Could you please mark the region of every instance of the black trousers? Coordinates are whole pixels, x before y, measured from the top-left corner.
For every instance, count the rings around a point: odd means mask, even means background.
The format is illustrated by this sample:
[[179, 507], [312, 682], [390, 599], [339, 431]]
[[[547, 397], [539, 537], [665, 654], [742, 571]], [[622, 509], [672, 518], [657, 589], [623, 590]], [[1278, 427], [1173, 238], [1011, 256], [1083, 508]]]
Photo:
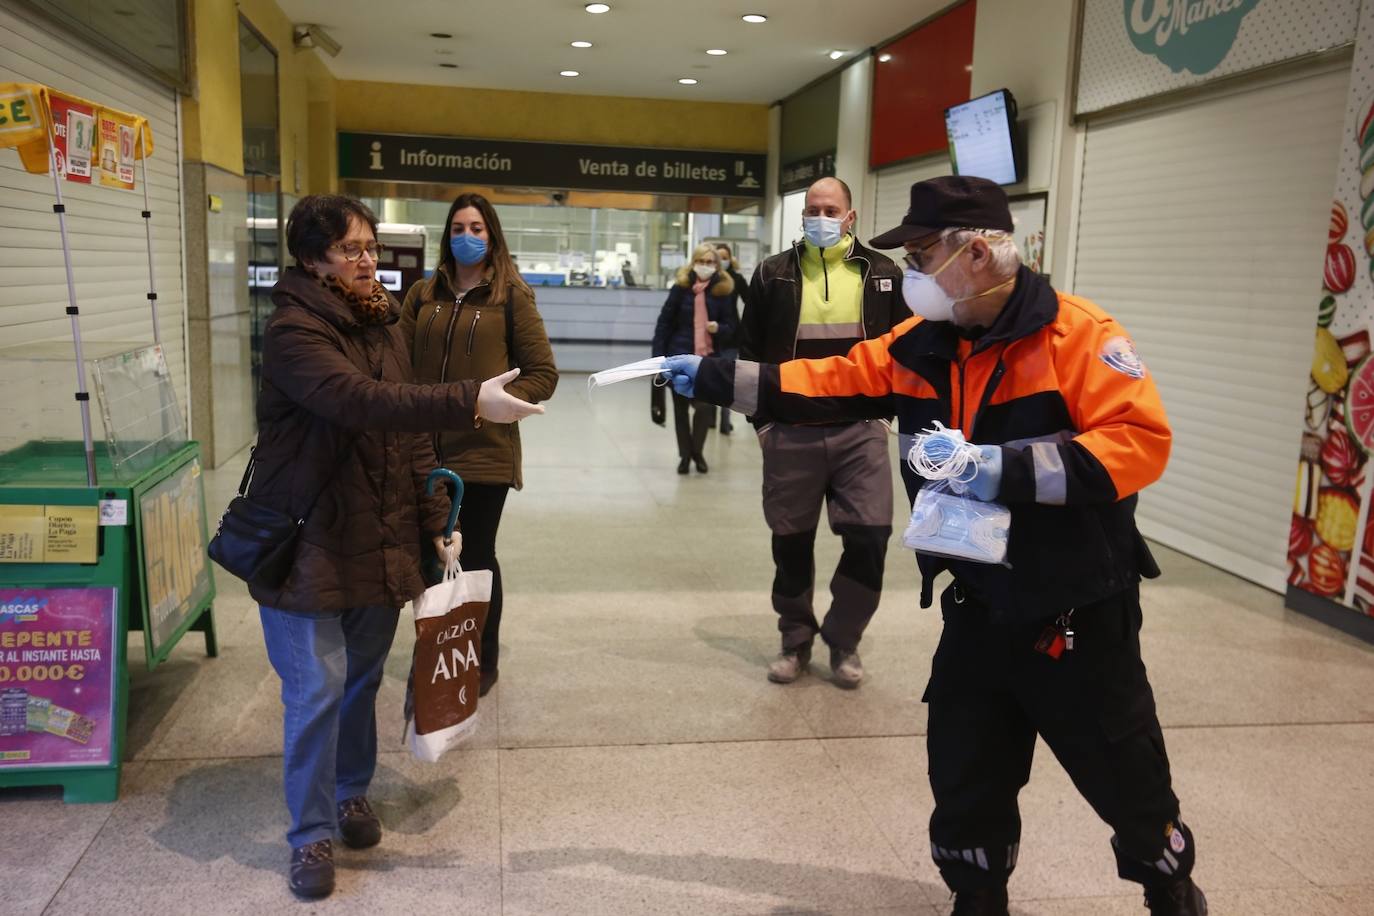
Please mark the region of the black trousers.
[[945, 624], [924, 699], [929, 706], [928, 755], [935, 809], [930, 822], [932, 855], [947, 885], [956, 892], [1005, 884], [1016, 863], [1022, 827], [1016, 797], [1029, 778], [1037, 734], [1041, 736], [1095, 812], [1115, 831], [1112, 842], [1120, 877], [1150, 886], [1186, 878], [1194, 862], [1193, 836], [1179, 820], [1179, 803], [1171, 787], [1170, 769], [1152, 693], [1140, 654], [1141, 615], [1138, 586], [1073, 612], [1074, 647], [1055, 660], [1034, 647], [1053, 619], [1025, 624], [990, 625], [987, 610], [955, 585], [943, 592], [941, 603]]
[[492, 573], [492, 591], [488, 614], [481, 638], [480, 663], [483, 671], [497, 670], [499, 662], [499, 633], [503, 603], [503, 591], [501, 571], [496, 555], [496, 539], [504, 506], [510, 487], [504, 484], [466, 483], [460, 515], [460, 528], [463, 540], [460, 563], [464, 571], [489, 569]]
[[[673, 392], [673, 400], [675, 429], [680, 459], [684, 460], [701, 457], [707, 434], [714, 424], [716, 416], [716, 406], [701, 400], [685, 398]], [[693, 413], [689, 419], [689, 407]]]

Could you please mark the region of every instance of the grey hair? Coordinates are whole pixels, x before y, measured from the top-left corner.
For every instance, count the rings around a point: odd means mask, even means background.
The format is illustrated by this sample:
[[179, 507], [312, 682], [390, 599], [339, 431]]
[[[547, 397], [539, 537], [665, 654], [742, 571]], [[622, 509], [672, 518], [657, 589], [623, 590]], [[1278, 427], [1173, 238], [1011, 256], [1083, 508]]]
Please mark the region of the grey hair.
[[946, 228], [940, 232], [940, 240], [950, 240], [952, 244], [956, 248], [965, 244], [975, 237], [980, 237], [986, 240], [990, 250], [992, 266], [997, 276], [1003, 278], [1013, 276], [1022, 264], [1020, 251], [1012, 234], [1000, 230], [982, 229]]

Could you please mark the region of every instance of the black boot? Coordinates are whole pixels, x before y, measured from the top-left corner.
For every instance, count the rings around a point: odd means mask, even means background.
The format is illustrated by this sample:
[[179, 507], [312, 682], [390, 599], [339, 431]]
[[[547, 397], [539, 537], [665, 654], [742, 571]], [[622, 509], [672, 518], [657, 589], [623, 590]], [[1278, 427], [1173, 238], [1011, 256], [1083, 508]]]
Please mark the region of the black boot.
[[690, 458], [681, 458], [677, 467], [677, 473], [680, 475], [685, 475], [689, 473], [690, 465]]
[[293, 849], [290, 866], [289, 881], [290, 889], [297, 895], [304, 898], [318, 898], [325, 897], [332, 893], [335, 883], [335, 871], [331, 840], [325, 839]]
[[708, 465], [704, 457], [698, 454], [693, 459], [698, 472], [704, 474], [708, 472]]
[[981, 889], [956, 893], [954, 907], [950, 916], [1009, 916], [1007, 888], [1003, 887]]
[[1205, 897], [1200, 889], [1188, 878], [1169, 884], [1145, 887], [1145, 904], [1152, 916], [1206, 916], [1208, 909]]

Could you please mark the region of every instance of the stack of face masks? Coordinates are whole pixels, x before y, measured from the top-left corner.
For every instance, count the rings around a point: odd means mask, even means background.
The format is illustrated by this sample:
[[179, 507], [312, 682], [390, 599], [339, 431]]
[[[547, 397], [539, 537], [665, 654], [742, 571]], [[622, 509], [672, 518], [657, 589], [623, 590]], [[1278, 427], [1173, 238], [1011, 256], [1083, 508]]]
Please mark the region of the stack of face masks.
[[908, 464], [915, 473], [932, 482], [921, 489], [914, 502], [911, 518], [902, 540], [905, 546], [919, 553], [1005, 565], [1011, 520], [1010, 510], [1000, 503], [979, 501], [964, 491], [978, 473], [979, 448], [966, 441], [961, 431], [948, 429], [937, 421], [934, 428], [916, 436], [907, 458]]
[[597, 372], [589, 376], [588, 381], [589, 390], [595, 388], [637, 378], [660, 375], [663, 371], [666, 357], [654, 357], [647, 359]]

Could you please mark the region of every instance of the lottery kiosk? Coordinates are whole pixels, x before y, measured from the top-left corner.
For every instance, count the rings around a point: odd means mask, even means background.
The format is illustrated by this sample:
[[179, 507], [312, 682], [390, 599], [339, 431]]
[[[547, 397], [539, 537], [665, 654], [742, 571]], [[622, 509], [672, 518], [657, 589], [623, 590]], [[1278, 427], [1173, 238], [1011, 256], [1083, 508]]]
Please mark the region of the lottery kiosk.
[[[127, 714], [130, 630], [143, 631], [144, 663], [151, 669], [166, 659], [184, 633], [202, 632], [208, 655], [217, 654], [213, 614], [214, 580], [205, 552], [207, 536], [199, 446], [188, 439], [161, 345], [156, 308], [146, 165], [154, 147], [146, 120], [39, 84], [0, 84], [0, 148], [14, 148], [27, 172], [53, 175], [54, 205], [66, 269], [71, 341], [37, 343], [6, 351], [5, 359], [32, 365], [35, 380], [60, 371], [76, 381], [71, 428], [79, 415], [82, 439], [37, 438], [0, 453], [0, 787], [61, 786], [68, 802], [110, 802], [117, 796]], [[83, 342], [62, 188], [67, 181], [134, 191], [139, 162], [143, 163], [142, 213], [149, 240], [149, 302], [154, 342]], [[91, 418], [92, 388], [105, 434], [103, 443], [94, 441]], [[129, 199], [112, 191], [112, 205]]]

